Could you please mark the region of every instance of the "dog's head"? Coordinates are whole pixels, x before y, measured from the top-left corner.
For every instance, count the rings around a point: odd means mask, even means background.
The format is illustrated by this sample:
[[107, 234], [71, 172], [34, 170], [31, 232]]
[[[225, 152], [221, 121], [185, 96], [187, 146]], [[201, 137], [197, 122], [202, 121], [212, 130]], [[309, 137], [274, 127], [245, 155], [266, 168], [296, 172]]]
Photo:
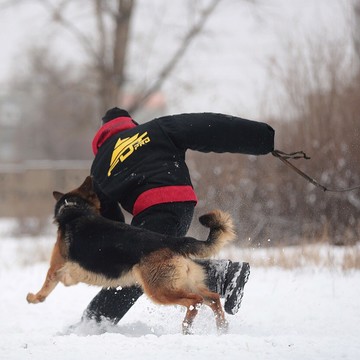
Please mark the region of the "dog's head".
[[66, 212], [87, 212], [91, 212], [100, 213], [100, 201], [93, 189], [93, 184], [91, 176], [88, 176], [82, 184], [77, 188], [71, 191], [66, 193], [62, 193], [57, 191], [53, 191], [53, 195], [56, 201], [55, 210], [55, 219], [57, 220]]

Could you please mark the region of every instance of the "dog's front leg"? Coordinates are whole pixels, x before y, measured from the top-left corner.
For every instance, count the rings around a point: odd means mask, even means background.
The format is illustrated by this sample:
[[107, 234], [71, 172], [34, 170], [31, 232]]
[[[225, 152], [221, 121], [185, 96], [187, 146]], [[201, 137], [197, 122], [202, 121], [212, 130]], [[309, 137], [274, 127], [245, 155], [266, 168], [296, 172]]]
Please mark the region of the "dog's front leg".
[[29, 292], [26, 298], [29, 303], [35, 304], [44, 301], [48, 295], [52, 292], [58, 283], [60, 279], [59, 278], [59, 270], [63, 267], [65, 263], [65, 259], [63, 257], [60, 252], [59, 242], [58, 240], [55, 244], [52, 254], [50, 263], [50, 267], [47, 274], [45, 281], [40, 291], [35, 294]]
[[56, 274], [58, 270], [50, 267], [47, 273], [47, 275], [44, 283], [40, 291], [35, 294], [29, 292], [26, 298], [29, 303], [33, 303], [34, 304], [45, 301], [46, 297], [52, 292], [58, 283], [59, 281]]

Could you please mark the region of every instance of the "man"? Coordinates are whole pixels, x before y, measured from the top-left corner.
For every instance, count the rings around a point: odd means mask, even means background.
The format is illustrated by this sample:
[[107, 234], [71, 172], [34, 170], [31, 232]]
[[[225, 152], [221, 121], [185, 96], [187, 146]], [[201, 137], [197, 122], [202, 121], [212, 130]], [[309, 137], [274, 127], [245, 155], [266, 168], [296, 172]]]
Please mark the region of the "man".
[[[92, 145], [95, 156], [91, 170], [96, 191], [101, 201], [101, 211], [103, 216], [118, 221], [124, 221], [124, 217], [119, 205], [133, 216], [131, 224], [153, 231], [174, 236], [185, 236], [190, 226], [197, 200], [191, 181], [189, 171], [185, 162], [185, 154], [187, 149], [205, 152], [225, 152], [258, 155], [266, 154], [274, 150], [274, 130], [267, 124], [243, 119], [223, 114], [205, 113], [184, 114], [161, 117], [140, 125], [135, 122], [125, 110], [117, 108], [109, 109], [102, 119], [102, 126], [95, 136]], [[198, 262], [204, 267], [207, 274], [209, 288], [225, 298], [224, 308], [227, 313], [235, 314], [239, 309], [250, 270], [249, 264], [233, 262], [226, 260], [207, 260]], [[116, 324], [143, 293], [139, 287], [134, 286], [122, 289], [102, 289], [88, 306], [84, 313], [84, 318], [100, 320], [106, 318]]]

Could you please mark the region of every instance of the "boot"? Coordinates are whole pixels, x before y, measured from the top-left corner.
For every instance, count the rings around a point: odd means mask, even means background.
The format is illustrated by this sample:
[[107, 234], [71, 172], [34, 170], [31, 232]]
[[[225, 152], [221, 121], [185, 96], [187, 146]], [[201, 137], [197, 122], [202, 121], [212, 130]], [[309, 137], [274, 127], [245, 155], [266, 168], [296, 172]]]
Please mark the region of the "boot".
[[216, 292], [225, 299], [224, 304], [224, 310], [229, 314], [233, 315], [237, 313], [240, 308], [244, 292], [244, 287], [248, 280], [250, 272], [250, 265], [245, 262], [241, 263], [228, 260], [197, 260], [196, 262], [203, 266], [207, 274], [208, 280], [207, 284], [210, 290]]
[[240, 308], [244, 292], [244, 287], [248, 280], [250, 273], [250, 264], [245, 262], [241, 263], [236, 262], [234, 263], [230, 263], [226, 275], [225, 283], [224, 287], [225, 289], [224, 298], [225, 296], [224, 308], [225, 312], [232, 315], [236, 314]]

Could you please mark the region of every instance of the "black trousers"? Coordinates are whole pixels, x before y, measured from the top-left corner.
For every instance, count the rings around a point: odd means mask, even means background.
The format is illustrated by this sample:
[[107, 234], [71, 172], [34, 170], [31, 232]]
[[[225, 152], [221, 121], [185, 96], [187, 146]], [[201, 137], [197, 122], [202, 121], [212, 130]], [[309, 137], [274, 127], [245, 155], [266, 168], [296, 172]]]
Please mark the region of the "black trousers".
[[[194, 212], [194, 203], [190, 202], [183, 202], [181, 203], [169, 203], [153, 206], [142, 212], [133, 218], [132, 225], [160, 233], [175, 236], [185, 236], [190, 227]], [[143, 293], [141, 288], [137, 286], [132, 286], [119, 290], [111, 288], [101, 290], [90, 303], [84, 313], [83, 317], [100, 321], [104, 318], [106, 318], [116, 324], [123, 317], [136, 301]], [[208, 285], [211, 290], [223, 294], [223, 286], [226, 269], [231, 261], [217, 261], [205, 260], [203, 261], [198, 261], [204, 268], [208, 276]]]

